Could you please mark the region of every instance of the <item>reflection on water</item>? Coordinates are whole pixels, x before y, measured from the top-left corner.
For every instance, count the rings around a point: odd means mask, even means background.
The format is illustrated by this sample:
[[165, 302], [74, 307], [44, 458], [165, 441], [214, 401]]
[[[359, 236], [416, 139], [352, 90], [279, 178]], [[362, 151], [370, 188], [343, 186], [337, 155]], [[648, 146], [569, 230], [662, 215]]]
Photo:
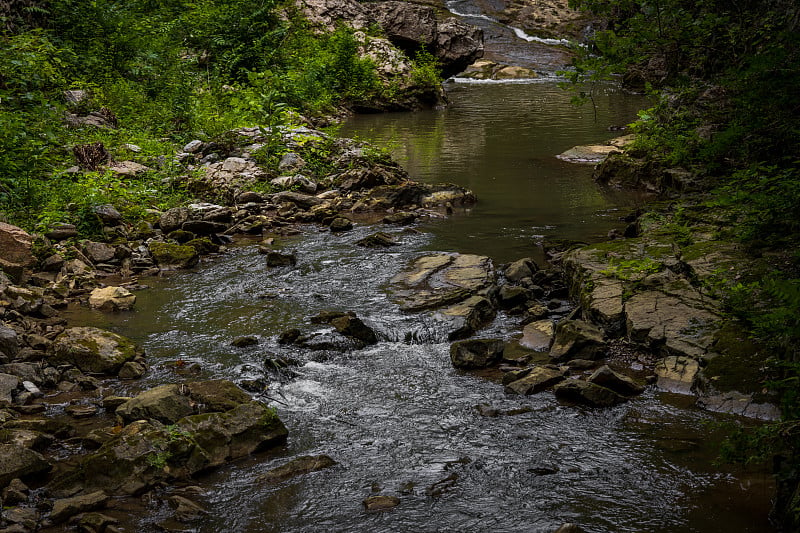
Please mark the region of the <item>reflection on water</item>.
[[427, 182], [452, 182], [476, 191], [479, 202], [463, 216], [458, 216], [429, 228], [436, 236], [431, 244], [432, 249], [482, 253], [503, 261], [537, 253], [536, 246], [544, 237], [589, 240], [604, 236], [610, 229], [622, 225], [618, 219], [638, 203], [634, 194], [602, 190], [592, 182], [590, 166], [572, 164], [556, 159], [556, 155], [576, 145], [601, 142], [619, 134], [608, 131], [609, 126], [625, 124], [636, 118], [636, 112], [647, 103], [643, 97], [624, 94], [612, 86], [606, 87], [596, 98], [597, 120], [590, 104], [577, 108], [570, 103], [570, 94], [562, 90], [552, 80], [532, 83], [448, 83], [448, 97], [451, 104], [447, 109], [413, 113], [355, 116], [342, 127], [342, 135], [358, 137], [388, 148], [415, 179]]

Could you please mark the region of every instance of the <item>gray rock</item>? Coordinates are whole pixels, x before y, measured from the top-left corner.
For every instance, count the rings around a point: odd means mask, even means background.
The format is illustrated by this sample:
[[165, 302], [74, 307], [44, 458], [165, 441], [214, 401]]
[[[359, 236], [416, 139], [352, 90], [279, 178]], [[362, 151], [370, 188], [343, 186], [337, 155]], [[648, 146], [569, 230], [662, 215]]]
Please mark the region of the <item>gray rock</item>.
[[532, 298], [532, 292], [527, 288], [516, 286], [502, 285], [498, 293], [498, 301], [501, 308], [506, 309], [510, 309], [524, 304]]
[[210, 235], [218, 233], [222, 233], [227, 230], [228, 226], [226, 223], [220, 222], [216, 222], [209, 220], [188, 220], [181, 225], [181, 230], [193, 233], [197, 235]]
[[113, 205], [107, 204], [94, 206], [93, 210], [103, 224], [109, 226], [119, 226], [122, 222], [122, 215]]
[[504, 347], [504, 343], [502, 339], [470, 339], [454, 342], [450, 348], [450, 357], [452, 365], [456, 368], [463, 369], [471, 369], [484, 368], [499, 362], [503, 352]]
[[188, 143], [182, 148], [182, 152], [193, 154], [198, 152], [202, 150], [204, 143], [200, 140], [193, 140]]
[[51, 229], [44, 234], [48, 239], [58, 241], [65, 240], [73, 237], [77, 237], [78, 233], [76, 226], [72, 224], [59, 224], [49, 228]]
[[389, 234], [382, 232], [378, 232], [361, 239], [355, 243], [358, 244], [356, 245], [368, 248], [383, 248], [400, 245]]
[[320, 205], [323, 201], [322, 199], [310, 195], [292, 191], [285, 191], [274, 194], [272, 198], [273, 202], [278, 203], [289, 202], [303, 209], [310, 209], [316, 205]]
[[281, 176], [270, 181], [270, 183], [284, 189], [296, 189], [304, 193], [311, 194], [315, 193], [317, 191], [318, 185], [310, 179], [301, 175], [292, 175], [290, 176]]

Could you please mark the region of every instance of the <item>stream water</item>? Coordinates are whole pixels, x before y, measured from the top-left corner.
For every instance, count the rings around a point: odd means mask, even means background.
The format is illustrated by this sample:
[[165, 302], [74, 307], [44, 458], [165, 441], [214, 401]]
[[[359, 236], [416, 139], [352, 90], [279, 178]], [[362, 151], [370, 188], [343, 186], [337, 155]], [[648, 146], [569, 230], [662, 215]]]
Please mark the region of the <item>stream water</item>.
[[[202, 369], [190, 379], [221, 377], [235, 380], [265, 377], [272, 383], [261, 399], [275, 405], [291, 436], [285, 448], [225, 467], [199, 481], [206, 492], [197, 500], [211, 513], [191, 530], [202, 532], [551, 532], [564, 522], [576, 522], [590, 532], [765, 532], [772, 484], [767, 474], [725, 470], [714, 466], [719, 432], [708, 424], [725, 418], [693, 408], [686, 399], [651, 390], [631, 402], [609, 409], [585, 409], [560, 405], [550, 392], [531, 396], [509, 396], [493, 380], [457, 371], [451, 367], [445, 332], [428, 315], [402, 313], [387, 294], [388, 280], [426, 250], [482, 253], [502, 262], [536, 254], [541, 238], [595, 239], [605, 234], [638, 200], [631, 196], [600, 191], [590, 180], [591, 168], [563, 163], [553, 156], [572, 146], [609, 138], [608, 125], [630, 122], [644, 101], [609, 87], [597, 100], [597, 121], [591, 108], [575, 109], [551, 80], [520, 84], [458, 83], [447, 85], [451, 106], [444, 111], [357, 117], [344, 127], [343, 135], [355, 135], [390, 148], [416, 180], [457, 183], [475, 189], [480, 202], [468, 212], [417, 226], [418, 232], [387, 228], [403, 244], [388, 251], [359, 248], [354, 242], [377, 229], [363, 225], [336, 237], [311, 226], [280, 244], [298, 252], [297, 268], [268, 270], [256, 247], [245, 243], [193, 271], [145, 281], [151, 288], [139, 292], [136, 313], [110, 315], [83, 309], [73, 312], [72, 320], [120, 331], [146, 347], [152, 370], [137, 389], [187, 378], [175, 372], [174, 360], [197, 364]], [[302, 351], [277, 344], [277, 335], [290, 328], [313, 329], [308, 317], [327, 309], [353, 310], [379, 333], [378, 345], [351, 352]], [[275, 485], [256, 481], [259, 475], [299, 455], [326, 454], [338, 461], [337, 466]], [[400, 505], [388, 513], [364, 513], [361, 500], [376, 493], [400, 497]], [[520, 328], [515, 318], [502, 315], [480, 335], [509, 338]], [[299, 364], [291, 374], [268, 371], [265, 359], [277, 356], [297, 358]], [[135, 528], [150, 531], [166, 514], [157, 505]], [[229, 344], [236, 335], [257, 335], [259, 345], [238, 350]], [[482, 417], [475, 407], [483, 403], [509, 415]]]

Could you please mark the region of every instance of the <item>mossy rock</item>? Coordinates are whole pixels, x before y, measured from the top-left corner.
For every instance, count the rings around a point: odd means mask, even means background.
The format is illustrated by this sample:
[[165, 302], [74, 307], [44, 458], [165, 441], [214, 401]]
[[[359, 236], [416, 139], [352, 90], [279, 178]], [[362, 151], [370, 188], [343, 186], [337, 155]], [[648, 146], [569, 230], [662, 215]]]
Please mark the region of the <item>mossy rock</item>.
[[57, 364], [64, 363], [76, 365], [82, 372], [111, 375], [115, 375], [125, 363], [131, 360], [139, 354], [135, 344], [129, 339], [115, 333], [92, 327], [77, 327], [67, 329], [56, 338], [54, 344], [54, 354], [49, 362]]
[[186, 244], [194, 248], [198, 254], [203, 255], [214, 253], [218, 253], [220, 250], [220, 246], [214, 243], [206, 237], [189, 240]]
[[713, 388], [722, 392], [735, 391], [743, 393], [760, 393], [763, 388], [764, 375], [762, 371], [768, 354], [749, 338], [745, 329], [734, 323], [728, 323], [714, 334], [714, 350], [718, 354], [705, 359], [706, 363], [702, 371], [703, 376]]
[[199, 255], [197, 249], [193, 246], [162, 242], [153, 242], [149, 244], [149, 249], [156, 263], [162, 266], [172, 266], [180, 268], [188, 268], [197, 264], [199, 260]]

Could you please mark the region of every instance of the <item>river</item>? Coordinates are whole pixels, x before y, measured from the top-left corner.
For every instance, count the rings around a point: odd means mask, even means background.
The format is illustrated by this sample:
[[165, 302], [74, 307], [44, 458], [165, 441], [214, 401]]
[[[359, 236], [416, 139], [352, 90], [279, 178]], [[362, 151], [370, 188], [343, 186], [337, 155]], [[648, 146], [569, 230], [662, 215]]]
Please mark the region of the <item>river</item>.
[[[426, 250], [486, 254], [499, 263], [530, 255], [542, 259], [539, 244], [546, 239], [596, 240], [620, 224], [619, 218], [640, 204], [635, 196], [601, 190], [592, 183], [590, 167], [564, 163], [553, 156], [572, 146], [613, 137], [607, 127], [632, 121], [644, 101], [608, 85], [597, 97], [597, 121], [591, 108], [573, 108], [551, 78], [523, 83], [448, 83], [449, 108], [437, 111], [355, 117], [341, 131], [389, 148], [415, 179], [430, 182], [449, 181], [474, 189], [480, 203], [449, 218], [421, 223], [412, 231], [388, 229], [403, 245], [386, 251], [360, 248], [353, 243], [376, 229], [362, 224], [337, 237], [309, 225], [297, 237], [279, 238], [279, 246], [297, 251], [297, 268], [268, 270], [253, 243], [241, 242], [225, 255], [191, 271], [143, 281], [151, 287], [138, 293], [136, 313], [111, 315], [83, 309], [72, 313], [71, 319], [124, 333], [146, 347], [152, 370], [142, 382], [129, 385], [132, 390], [187, 378], [175, 371], [175, 361], [200, 370], [189, 378], [269, 379], [269, 390], [259, 398], [274, 405], [290, 431], [286, 447], [230, 465], [197, 481], [204, 491], [197, 499], [210, 515], [188, 530], [202, 532], [326, 532], [552, 532], [565, 522], [577, 522], [589, 532], [766, 532], [772, 485], [769, 475], [713, 466], [720, 434], [713, 424], [727, 418], [695, 409], [687, 398], [649, 390], [634, 401], [606, 410], [563, 406], [548, 392], [532, 396], [508, 396], [494, 380], [454, 370], [450, 363], [445, 332], [428, 315], [402, 313], [387, 295], [388, 280]], [[308, 351], [277, 344], [277, 335], [290, 328], [314, 329], [308, 317], [329, 309], [354, 311], [378, 332], [379, 344], [352, 352]], [[299, 455], [327, 454], [339, 463], [334, 467], [275, 485], [256, 481], [259, 475]], [[151, 531], [170, 513], [162, 502], [151, 502], [134, 528]], [[386, 513], [365, 513], [361, 501], [374, 494], [397, 496], [401, 505]], [[516, 318], [500, 315], [480, 336], [512, 337], [520, 328]], [[299, 365], [289, 372], [271, 372], [263, 361], [278, 356], [297, 359]], [[238, 350], [229, 344], [238, 335], [258, 336], [259, 345]], [[507, 414], [495, 417], [481, 416], [477, 405], [487, 405]]]

